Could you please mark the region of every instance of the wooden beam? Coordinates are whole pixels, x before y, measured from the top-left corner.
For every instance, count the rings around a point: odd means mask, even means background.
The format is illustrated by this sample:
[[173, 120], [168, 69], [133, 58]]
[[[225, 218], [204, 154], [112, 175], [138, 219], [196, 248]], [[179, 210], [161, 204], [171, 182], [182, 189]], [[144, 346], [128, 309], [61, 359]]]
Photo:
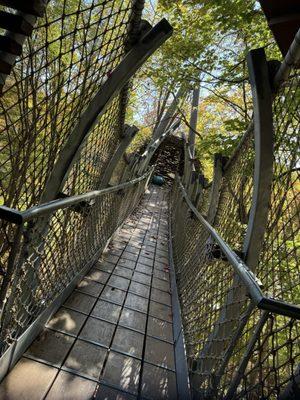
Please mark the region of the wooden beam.
[[22, 12], [34, 15], [40, 17], [42, 17], [44, 13], [46, 5], [46, 0], [25, 0], [27, 1], [21, 0], [0, 0], [0, 5], [15, 9]]

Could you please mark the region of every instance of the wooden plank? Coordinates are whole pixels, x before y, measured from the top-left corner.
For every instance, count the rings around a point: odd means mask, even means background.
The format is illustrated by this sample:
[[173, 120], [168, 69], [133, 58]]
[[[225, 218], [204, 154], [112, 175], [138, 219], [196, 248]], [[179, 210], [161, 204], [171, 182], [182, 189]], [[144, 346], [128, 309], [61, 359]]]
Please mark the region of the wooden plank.
[[9, 75], [12, 69], [12, 65], [5, 61], [0, 58], [0, 73], [2, 74]]
[[12, 39], [7, 36], [2, 36], [1, 34], [0, 39], [0, 51], [2, 51], [15, 55], [21, 55], [22, 51], [22, 46]]
[[33, 26], [28, 22], [20, 15], [14, 14], [8, 12], [2, 11], [0, 11], [0, 27], [14, 33], [25, 34], [23, 35], [29, 36], [33, 30]]
[[260, 0], [260, 4], [269, 24], [269, 26], [282, 53], [284, 57], [285, 56], [296, 34], [300, 27], [300, 4], [299, 0], [278, 0], [274, 1], [266, 0]]

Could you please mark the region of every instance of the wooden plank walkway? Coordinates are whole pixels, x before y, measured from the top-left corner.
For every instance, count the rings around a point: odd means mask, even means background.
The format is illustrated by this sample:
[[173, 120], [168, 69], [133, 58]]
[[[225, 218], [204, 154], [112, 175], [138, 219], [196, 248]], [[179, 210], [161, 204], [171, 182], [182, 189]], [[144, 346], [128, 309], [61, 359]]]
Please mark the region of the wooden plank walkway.
[[176, 373], [175, 369], [168, 247], [168, 216], [167, 191], [157, 187], [151, 187], [138, 210], [126, 222], [114, 237], [107, 250], [52, 319], [48, 323], [42, 334], [37, 338], [18, 363], [0, 385], [0, 399], [11, 400], [46, 400], [129, 399], [177, 399]]

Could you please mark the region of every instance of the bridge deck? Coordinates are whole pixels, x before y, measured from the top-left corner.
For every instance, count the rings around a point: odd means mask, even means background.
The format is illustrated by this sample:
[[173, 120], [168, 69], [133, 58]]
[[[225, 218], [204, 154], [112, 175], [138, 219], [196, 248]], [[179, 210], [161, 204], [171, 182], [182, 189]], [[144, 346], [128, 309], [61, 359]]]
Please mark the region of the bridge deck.
[[145, 197], [139, 209], [123, 226], [114, 237], [103, 257], [96, 264], [48, 324], [43, 332], [34, 342], [0, 386], [0, 398], [10, 400], [68, 399], [72, 400], [101, 399], [133, 399], [138, 398], [161, 399], [177, 399], [177, 394], [174, 355], [168, 250], [168, 222], [167, 193], [163, 190], [153, 186]]

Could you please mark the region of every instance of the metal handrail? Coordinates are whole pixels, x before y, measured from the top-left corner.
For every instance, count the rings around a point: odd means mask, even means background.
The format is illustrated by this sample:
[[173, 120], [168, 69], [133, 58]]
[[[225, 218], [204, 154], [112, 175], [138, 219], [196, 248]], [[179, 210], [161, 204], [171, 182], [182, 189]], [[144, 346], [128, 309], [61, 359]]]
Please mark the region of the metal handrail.
[[271, 298], [264, 294], [261, 288], [262, 284], [256, 276], [245, 263], [231, 248], [218, 233], [197, 210], [188, 196], [183, 185], [182, 184], [179, 177], [176, 178], [183, 197], [190, 209], [196, 217], [218, 244], [220, 248], [246, 288], [253, 303], [260, 309], [266, 310], [281, 315], [290, 317], [295, 319], [300, 320], [300, 307], [280, 300]]
[[29, 208], [28, 210], [23, 211], [19, 211], [15, 209], [4, 206], [0, 206], [0, 219], [6, 220], [15, 223], [19, 225], [35, 218], [50, 214], [55, 211], [77, 205], [84, 202], [88, 202], [105, 194], [117, 192], [126, 188], [132, 186], [148, 177], [150, 177], [153, 171], [153, 168], [151, 168], [141, 176], [124, 183], [99, 190], [96, 190], [79, 195], [71, 196], [67, 198], [53, 200], [49, 202]]

